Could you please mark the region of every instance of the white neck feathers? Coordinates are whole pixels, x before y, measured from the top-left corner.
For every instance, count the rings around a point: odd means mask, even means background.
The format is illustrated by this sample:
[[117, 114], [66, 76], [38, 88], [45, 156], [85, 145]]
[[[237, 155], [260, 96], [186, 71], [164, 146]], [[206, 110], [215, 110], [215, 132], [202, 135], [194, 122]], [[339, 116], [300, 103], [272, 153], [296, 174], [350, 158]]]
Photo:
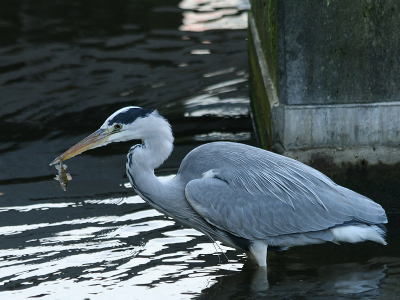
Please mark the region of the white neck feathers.
[[140, 166], [144, 168], [149, 168], [153, 170], [160, 166], [169, 156], [173, 149], [173, 143], [174, 139], [170, 125], [167, 120], [162, 117], [156, 112], [144, 118], [140, 118], [135, 121], [135, 135], [143, 141], [142, 147], [135, 149], [132, 155], [132, 159]]

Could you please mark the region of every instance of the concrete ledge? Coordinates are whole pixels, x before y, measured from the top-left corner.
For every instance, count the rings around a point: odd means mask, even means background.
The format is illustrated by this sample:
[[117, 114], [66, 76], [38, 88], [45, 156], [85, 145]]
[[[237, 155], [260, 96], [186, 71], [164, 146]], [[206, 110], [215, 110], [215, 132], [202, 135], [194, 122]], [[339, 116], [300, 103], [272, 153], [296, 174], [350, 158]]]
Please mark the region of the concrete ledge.
[[[400, 140], [400, 102], [384, 102], [386, 103], [358, 104], [318, 105], [288, 106], [289, 105], [281, 105], [272, 111], [272, 117], [275, 121], [273, 123], [272, 130], [275, 134], [274, 139], [279, 140], [284, 146], [286, 150], [333, 147], [331, 148], [347, 148], [371, 146], [399, 146]], [[276, 113], [276, 109], [282, 110]]]

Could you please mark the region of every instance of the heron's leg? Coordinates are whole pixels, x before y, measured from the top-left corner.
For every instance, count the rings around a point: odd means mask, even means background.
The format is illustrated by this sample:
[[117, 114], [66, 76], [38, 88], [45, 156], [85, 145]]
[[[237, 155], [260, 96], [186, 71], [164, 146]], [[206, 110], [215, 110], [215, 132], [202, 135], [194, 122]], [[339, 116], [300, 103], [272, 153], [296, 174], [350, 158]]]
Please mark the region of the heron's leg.
[[249, 248], [250, 250], [251, 255], [253, 256], [257, 263], [260, 267], [267, 267], [267, 251], [268, 245], [264, 241], [258, 240], [254, 240], [256, 241], [253, 241]]
[[267, 267], [258, 267], [253, 274], [251, 281], [251, 290], [256, 293], [263, 292], [269, 289], [269, 285]]

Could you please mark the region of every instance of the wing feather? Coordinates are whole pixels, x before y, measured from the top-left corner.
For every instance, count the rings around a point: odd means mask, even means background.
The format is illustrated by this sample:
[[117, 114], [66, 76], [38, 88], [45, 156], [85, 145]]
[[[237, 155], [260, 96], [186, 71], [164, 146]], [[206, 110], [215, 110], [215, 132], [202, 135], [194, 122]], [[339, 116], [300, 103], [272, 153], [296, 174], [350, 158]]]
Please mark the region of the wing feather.
[[[209, 144], [199, 147], [185, 158], [181, 166], [180, 172], [182, 176], [187, 178], [186, 192], [187, 200], [194, 209], [211, 224], [238, 236], [250, 239], [262, 239], [283, 235], [299, 233], [308, 233], [322, 236], [319, 231], [353, 222], [360, 222], [370, 224], [379, 224], [387, 222], [385, 212], [380, 205], [361, 195], [338, 185], [318, 171], [297, 161], [261, 149], [234, 143], [219, 143]], [[199, 173], [210, 172], [214, 178], [199, 178]]]

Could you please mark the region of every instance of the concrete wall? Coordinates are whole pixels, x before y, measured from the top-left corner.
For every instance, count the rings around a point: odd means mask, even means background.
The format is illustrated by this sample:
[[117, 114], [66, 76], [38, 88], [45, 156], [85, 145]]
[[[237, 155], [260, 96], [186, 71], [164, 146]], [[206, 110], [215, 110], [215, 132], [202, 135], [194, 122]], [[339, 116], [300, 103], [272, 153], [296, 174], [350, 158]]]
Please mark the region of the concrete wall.
[[[277, 2], [277, 14], [279, 70], [279, 91], [280, 99], [283, 103], [296, 105], [301, 104], [366, 103], [400, 101], [400, 0], [334, 0], [308, 1], [282, 0]], [[253, 1], [258, 3], [271, 1]]]
[[307, 162], [317, 153], [326, 155], [329, 159], [338, 163], [363, 161], [393, 163], [400, 162], [400, 155], [394, 155], [400, 148], [400, 2], [396, 0], [379, 1], [355, 0], [308, 1], [284, 0], [252, 0], [252, 10], [249, 14], [249, 39], [250, 71], [253, 113], [262, 146]]

